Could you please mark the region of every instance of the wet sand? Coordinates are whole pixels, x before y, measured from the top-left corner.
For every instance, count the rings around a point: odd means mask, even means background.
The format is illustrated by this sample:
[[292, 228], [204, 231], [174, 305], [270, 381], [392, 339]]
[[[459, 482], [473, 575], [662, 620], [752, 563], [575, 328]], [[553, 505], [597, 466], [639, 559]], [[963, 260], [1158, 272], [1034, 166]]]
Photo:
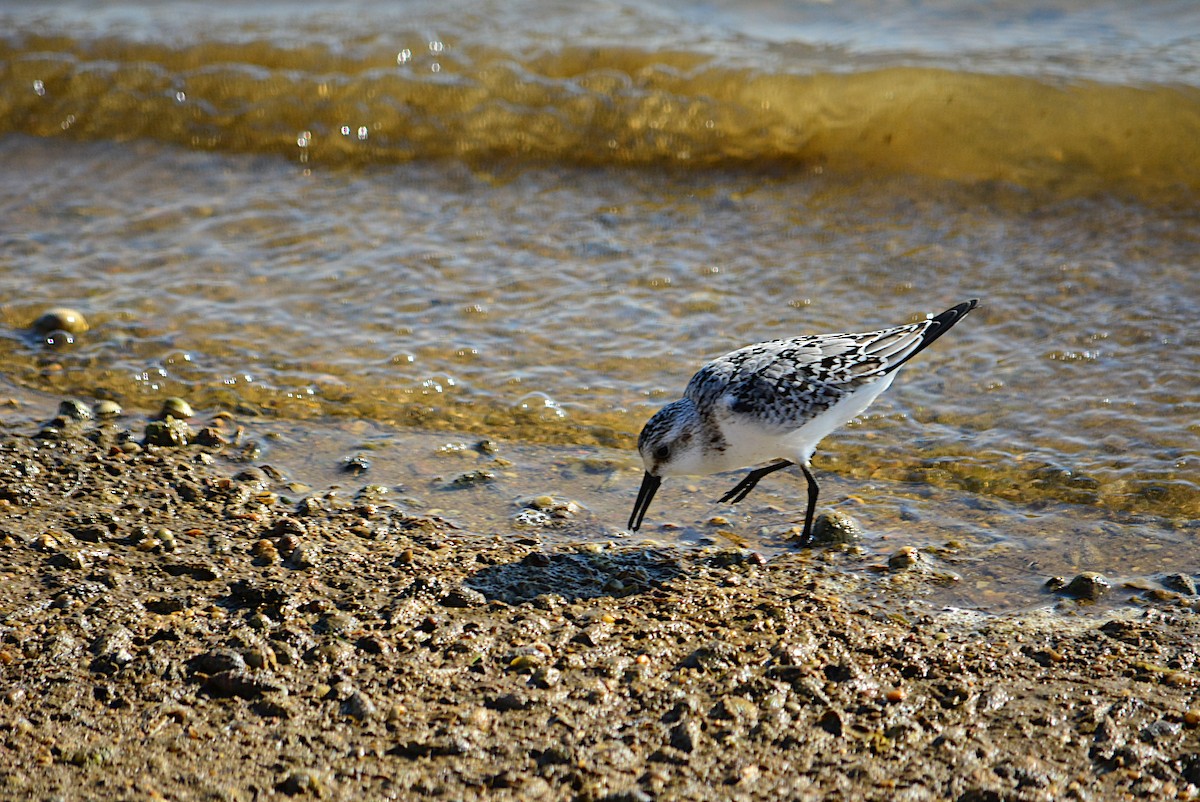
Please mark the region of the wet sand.
[[939, 576], [899, 559], [879, 571], [894, 604], [860, 592], [867, 579], [840, 569], [838, 549], [796, 551], [768, 561], [746, 551], [562, 544], [556, 539], [465, 531], [434, 515], [422, 514], [364, 484], [335, 492], [296, 486], [283, 466], [263, 466], [231, 416], [189, 426], [84, 419], [82, 412], [0, 435], [0, 798], [247, 800], [274, 795], [325, 799], [444, 798], [551, 799], [1047, 799], [1194, 798], [1200, 795], [1199, 606], [1193, 587], [1148, 589], [1118, 608], [1070, 607], [993, 617], [922, 607], [918, 589]]

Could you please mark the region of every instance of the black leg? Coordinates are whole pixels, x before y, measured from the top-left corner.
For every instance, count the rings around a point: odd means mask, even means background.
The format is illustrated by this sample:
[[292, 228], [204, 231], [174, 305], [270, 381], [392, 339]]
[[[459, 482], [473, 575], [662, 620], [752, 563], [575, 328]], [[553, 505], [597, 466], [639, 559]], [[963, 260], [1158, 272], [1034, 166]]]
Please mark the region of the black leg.
[[[753, 470], [730, 491], [720, 498], [718, 503], [737, 503], [744, 499], [763, 477], [773, 472], [795, 464], [785, 459], [763, 467]], [[809, 475], [810, 487], [810, 503], [814, 505], [816, 500], [812, 500], [812, 479]]]
[[800, 545], [807, 545], [811, 540], [814, 514], [819, 493], [819, 488], [817, 483], [807, 465], [801, 464], [801, 468], [808, 482], [808, 501], [805, 520]]

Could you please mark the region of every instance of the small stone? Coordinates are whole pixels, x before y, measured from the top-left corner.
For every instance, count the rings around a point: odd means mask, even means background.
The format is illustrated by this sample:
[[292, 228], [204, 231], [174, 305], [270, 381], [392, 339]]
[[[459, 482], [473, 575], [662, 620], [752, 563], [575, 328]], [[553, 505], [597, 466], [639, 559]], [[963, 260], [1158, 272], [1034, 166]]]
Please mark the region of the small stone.
[[852, 543], [862, 540], [862, 529], [854, 519], [843, 513], [835, 511], [820, 514], [813, 523], [812, 542], [816, 544], [826, 544], [831, 545]]
[[282, 536], [276, 542], [277, 549], [280, 555], [285, 559], [289, 559], [294, 552], [301, 546], [301, 541], [296, 535], [288, 533]]
[[368, 471], [371, 466], [370, 460], [362, 455], [354, 455], [344, 459], [341, 468], [342, 471], [354, 475], [360, 475]]
[[236, 481], [251, 483], [257, 485], [261, 488], [266, 488], [269, 484], [269, 479], [266, 473], [259, 468], [251, 466], [242, 469], [232, 477]]
[[145, 434], [145, 441], [147, 445], [153, 445], [169, 447], [178, 447], [187, 445], [191, 437], [191, 429], [184, 420], [171, 416], [161, 420], [151, 421], [146, 425]]
[[1197, 595], [1197, 587], [1195, 579], [1191, 575], [1180, 573], [1167, 576], [1163, 579], [1163, 585], [1168, 588], [1183, 594], [1192, 596]]
[[80, 422], [88, 420], [92, 418], [92, 413], [88, 406], [76, 400], [63, 400], [58, 407], [58, 416], [69, 421]]
[[154, 552], [162, 547], [162, 542], [155, 537], [149, 532], [145, 532], [137, 542], [136, 547], [139, 551], [148, 552]]
[[81, 551], [73, 549], [69, 549], [55, 556], [51, 563], [76, 570], [87, 570], [91, 567], [92, 563], [89, 557]]
[[175, 397], [171, 397], [164, 400], [162, 408], [159, 414], [160, 419], [174, 418], [180, 420], [184, 420], [191, 417], [195, 414], [193, 409], [187, 401], [181, 398]]
[[33, 324], [34, 330], [42, 334], [47, 334], [51, 332], [63, 332], [69, 334], [78, 334], [88, 331], [89, 325], [85, 317], [79, 311], [65, 307], [57, 307], [48, 310], [38, 317]]
[[319, 561], [320, 555], [320, 550], [316, 545], [310, 544], [306, 545], [300, 544], [295, 546], [287, 558], [289, 566], [299, 569], [308, 569], [316, 567]]
[[484, 470], [477, 470], [461, 474], [453, 479], [449, 484], [449, 488], [454, 489], [459, 489], [466, 488], [494, 482], [496, 477], [492, 472]]
[[156, 530], [154, 535], [160, 542], [164, 550], [169, 551], [174, 551], [178, 545], [174, 533], [169, 529], [164, 527]]
[[244, 656], [247, 666], [254, 669], [264, 669], [273, 666], [276, 662], [274, 650], [265, 645], [260, 647], [256, 646], [248, 649], [244, 652]]
[[438, 601], [441, 606], [453, 608], [463, 608], [478, 607], [486, 605], [487, 601], [485, 596], [477, 590], [461, 586], [452, 589]]
[[1062, 591], [1066, 595], [1085, 601], [1097, 601], [1111, 589], [1111, 584], [1105, 576], [1096, 572], [1083, 572], [1075, 577]]
[[217, 672], [208, 677], [202, 684], [203, 690], [211, 696], [222, 698], [235, 697], [251, 700], [257, 699], [267, 693], [286, 693], [286, 686], [274, 681], [264, 673], [255, 674], [245, 669], [236, 669]]
[[123, 411], [119, 404], [110, 400], [105, 399], [96, 402], [93, 408], [93, 414], [98, 418], [104, 419], [117, 417], [121, 415]]
[[343, 713], [361, 722], [376, 718], [379, 710], [369, 696], [358, 690], [354, 690], [342, 705]]
[[513, 518], [513, 524], [518, 527], [528, 528], [532, 528], [549, 526], [553, 521], [552, 517], [548, 514], [540, 510], [530, 508], [526, 508], [517, 513]]
[[711, 714], [712, 718], [722, 719], [745, 720], [752, 720], [758, 717], [758, 708], [754, 703], [740, 696], [727, 696], [720, 700], [715, 706]]
[[899, 549], [888, 558], [888, 566], [889, 570], [897, 572], [922, 568], [926, 566], [926, 560], [919, 550], [911, 546], [904, 546]]
[[524, 498], [519, 502], [524, 508], [514, 519], [514, 523], [525, 526], [544, 526], [556, 520], [560, 521], [575, 517], [584, 507], [578, 502], [547, 494]]
[[251, 552], [257, 561], [269, 564], [279, 561], [279, 554], [276, 546], [270, 540], [264, 539], [260, 539], [251, 546]]
[[489, 709], [501, 712], [507, 712], [524, 710], [531, 705], [530, 701], [522, 695], [514, 693], [506, 693], [490, 698], [485, 701], [485, 706]]
[[509, 664], [509, 668], [518, 672], [525, 672], [529, 673], [542, 666], [542, 659], [538, 656], [530, 654], [522, 654], [514, 658]]
[[329, 784], [319, 772], [313, 770], [297, 769], [289, 773], [286, 778], [276, 786], [277, 790], [289, 796], [295, 796], [301, 794], [311, 795], [321, 799], [330, 793]]

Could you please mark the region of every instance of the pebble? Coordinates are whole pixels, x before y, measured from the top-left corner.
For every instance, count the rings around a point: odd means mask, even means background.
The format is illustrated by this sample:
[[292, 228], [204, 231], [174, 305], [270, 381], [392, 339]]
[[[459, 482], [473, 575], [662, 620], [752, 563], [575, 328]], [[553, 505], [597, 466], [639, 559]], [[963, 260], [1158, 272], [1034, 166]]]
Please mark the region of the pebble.
[[361, 722], [378, 717], [378, 708], [370, 698], [361, 691], [355, 690], [342, 705], [343, 713]]
[[925, 566], [926, 560], [919, 550], [911, 546], [904, 546], [899, 549], [890, 556], [888, 560], [888, 569], [896, 572], [921, 568]]
[[1111, 584], [1105, 576], [1096, 572], [1083, 572], [1072, 579], [1062, 591], [1066, 595], [1086, 601], [1097, 601], [1111, 590]]
[[279, 561], [279, 554], [276, 546], [270, 540], [260, 539], [254, 543], [251, 548], [251, 552], [254, 557], [261, 562], [269, 564]]
[[110, 400], [105, 399], [96, 402], [93, 408], [93, 414], [98, 418], [112, 418], [120, 416], [123, 411], [119, 404]]
[[34, 330], [42, 334], [48, 334], [54, 332], [62, 332], [73, 335], [88, 331], [90, 327], [85, 317], [79, 311], [66, 307], [56, 307], [46, 311], [34, 321], [33, 326]]
[[157, 420], [148, 422], [145, 429], [145, 441], [147, 445], [154, 445], [168, 447], [178, 447], [187, 445], [192, 435], [191, 430], [186, 421], [169, 416], [162, 420]]
[[1177, 573], [1164, 577], [1163, 581], [1163, 585], [1168, 588], [1183, 594], [1193, 596], [1197, 595], [1197, 585], [1195, 579], [1190, 575], [1181, 573]]
[[87, 405], [75, 400], [65, 400], [59, 403], [58, 411], [57, 415], [70, 421], [80, 422], [88, 420], [92, 418], [92, 412]]
[[449, 484], [449, 488], [466, 488], [494, 482], [496, 478], [494, 473], [484, 470], [477, 470], [461, 474], [453, 479]]
[[322, 798], [330, 794], [329, 782], [318, 772], [314, 770], [299, 769], [291, 771], [284, 780], [278, 784], [277, 789], [287, 795], [292, 796], [303, 794], [311, 795], [318, 798]]
[[862, 540], [862, 527], [851, 517], [835, 510], [818, 515], [813, 524], [812, 540], [813, 544], [825, 544], [832, 545], [853, 543]]
[[172, 418], [183, 420], [191, 417], [195, 414], [193, 409], [187, 401], [178, 397], [171, 397], [164, 400], [163, 405], [158, 416], [163, 419]]
[[341, 466], [341, 471], [355, 475], [360, 475], [370, 470], [371, 464], [370, 460], [362, 455], [354, 455], [344, 459]]
[[513, 518], [513, 524], [518, 527], [533, 528], [549, 526], [553, 521], [552, 517], [548, 514], [540, 510], [530, 508], [526, 508], [517, 513]]

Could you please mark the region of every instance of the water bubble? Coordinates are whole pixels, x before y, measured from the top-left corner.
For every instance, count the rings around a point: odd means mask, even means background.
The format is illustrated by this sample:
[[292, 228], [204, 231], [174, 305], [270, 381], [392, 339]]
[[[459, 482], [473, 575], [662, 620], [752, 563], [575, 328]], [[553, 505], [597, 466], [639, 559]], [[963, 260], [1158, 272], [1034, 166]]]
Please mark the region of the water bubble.
[[43, 81], [39, 79], [33, 80], [33, 91], [39, 96], [44, 96], [46, 91]]
[[310, 131], [302, 131], [297, 139], [297, 145], [301, 148], [307, 148], [310, 144], [312, 135]]
[[406, 48], [400, 51], [397, 56], [397, 64], [405, 64], [412, 58], [412, 54], [410, 50]]
[[350, 132], [350, 126], [346, 125], [342, 125], [340, 129], [341, 134], [344, 136], [349, 136]]
[[440, 64], [435, 62], [431, 66], [431, 71], [435, 73], [440, 72], [441, 66], [440, 68]]
[[178, 103], [182, 103], [186, 101], [186, 93], [182, 91], [177, 91], [175, 94], [175, 99]]
[[368, 138], [368, 130], [367, 126], [360, 126], [357, 132], [358, 138], [361, 142]]
[[443, 52], [445, 47], [443, 42], [436, 40], [432, 40], [428, 42], [429, 52], [435, 54]]
[[534, 413], [544, 413], [554, 417], [561, 418], [565, 417], [565, 412], [557, 401], [544, 392], [538, 391], [533, 391], [521, 397], [514, 405], [517, 410]]

